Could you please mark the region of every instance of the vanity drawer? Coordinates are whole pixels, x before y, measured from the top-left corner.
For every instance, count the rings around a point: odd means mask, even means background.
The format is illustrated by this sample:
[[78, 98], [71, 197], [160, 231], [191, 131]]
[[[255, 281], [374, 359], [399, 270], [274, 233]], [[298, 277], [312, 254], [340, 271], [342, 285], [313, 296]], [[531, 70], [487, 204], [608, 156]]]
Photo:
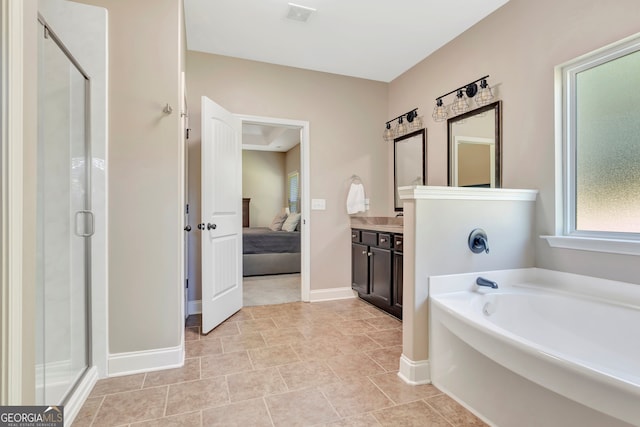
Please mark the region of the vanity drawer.
[[393, 246], [396, 251], [402, 252], [403, 250], [403, 235], [394, 235], [393, 238]]
[[391, 248], [392, 246], [392, 238], [391, 234], [379, 233], [378, 236], [378, 246], [382, 248]]
[[359, 230], [353, 230], [352, 228], [351, 233], [352, 242], [360, 242], [361, 236], [361, 231]]
[[361, 231], [361, 242], [364, 244], [372, 246], [377, 246], [378, 244], [378, 233], [370, 231]]

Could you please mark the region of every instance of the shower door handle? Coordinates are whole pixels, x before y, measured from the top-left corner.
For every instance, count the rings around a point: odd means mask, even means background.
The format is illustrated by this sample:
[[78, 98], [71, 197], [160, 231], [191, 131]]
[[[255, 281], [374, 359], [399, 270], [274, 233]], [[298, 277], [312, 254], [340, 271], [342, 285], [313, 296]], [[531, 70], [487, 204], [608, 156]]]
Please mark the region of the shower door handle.
[[[75, 212], [75, 216], [74, 233], [79, 237], [90, 237], [94, 234], [95, 228], [95, 220], [93, 212], [89, 210], [80, 210]], [[87, 215], [90, 219], [89, 223], [90, 225], [90, 231], [86, 232], [84, 224], [83, 229], [80, 233], [78, 230], [78, 217]]]

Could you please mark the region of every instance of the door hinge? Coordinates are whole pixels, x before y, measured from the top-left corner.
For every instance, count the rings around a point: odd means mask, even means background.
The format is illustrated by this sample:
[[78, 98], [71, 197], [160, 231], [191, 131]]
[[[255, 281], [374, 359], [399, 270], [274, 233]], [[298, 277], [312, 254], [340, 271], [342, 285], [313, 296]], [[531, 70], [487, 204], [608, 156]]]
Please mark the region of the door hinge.
[[185, 131], [186, 139], [189, 139], [190, 135], [190, 130], [191, 130], [190, 128], [186, 128]]
[[185, 288], [188, 289], [189, 287], [188, 277], [187, 279], [186, 277], [185, 282]]
[[185, 214], [189, 214], [189, 204], [186, 204], [185, 207]]

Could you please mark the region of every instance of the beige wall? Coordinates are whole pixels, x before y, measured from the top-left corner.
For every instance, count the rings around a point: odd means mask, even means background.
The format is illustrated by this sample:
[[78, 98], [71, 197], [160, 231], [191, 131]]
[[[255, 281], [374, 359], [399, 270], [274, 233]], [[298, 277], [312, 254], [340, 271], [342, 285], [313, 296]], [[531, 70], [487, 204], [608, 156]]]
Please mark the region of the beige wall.
[[285, 167], [287, 175], [293, 172], [300, 172], [301, 159], [300, 144], [298, 144], [286, 152]]
[[[358, 174], [362, 179], [371, 200], [369, 215], [389, 215], [393, 210], [393, 201], [388, 192], [387, 146], [381, 138], [384, 123], [387, 119], [387, 84], [342, 76], [195, 52], [187, 52], [187, 88], [191, 113], [192, 137], [189, 141], [189, 202], [195, 212], [199, 212], [200, 174], [200, 99], [204, 94], [233, 113], [310, 121], [310, 197], [326, 199], [326, 211], [312, 211], [310, 216], [311, 266], [311, 290], [350, 286], [350, 258], [349, 217], [346, 212], [346, 197], [351, 175]], [[190, 254], [190, 282], [199, 271], [199, 236], [191, 232]]]
[[243, 198], [251, 198], [250, 205], [250, 227], [268, 227], [276, 214], [282, 212], [286, 204], [286, 195], [284, 191], [286, 179], [285, 167], [286, 153], [278, 152], [243, 150], [242, 155], [242, 176]]
[[[544, 0], [538, 1], [512, 0], [504, 6], [392, 82], [389, 91], [389, 118], [418, 106], [425, 116], [428, 133], [428, 185], [447, 185], [447, 123], [435, 123], [431, 117], [436, 97], [472, 80], [488, 74], [490, 83], [503, 103], [503, 186], [509, 188], [535, 188], [540, 190], [537, 206], [537, 234], [548, 234], [554, 232], [555, 199], [554, 162], [554, 66], [640, 31], [640, 2], [633, 0], [602, 1], [598, 0]], [[536, 238], [536, 266], [638, 283], [640, 283], [640, 265], [636, 257], [556, 249], [550, 249], [544, 240]]]
[[[181, 339], [182, 247], [183, 163], [182, 132], [180, 114], [180, 73], [184, 66], [183, 56], [182, 2], [178, 0], [81, 0], [108, 9], [109, 37], [109, 255], [109, 353], [120, 353], [178, 346]], [[161, 111], [167, 102], [175, 109], [172, 115], [166, 115]]]

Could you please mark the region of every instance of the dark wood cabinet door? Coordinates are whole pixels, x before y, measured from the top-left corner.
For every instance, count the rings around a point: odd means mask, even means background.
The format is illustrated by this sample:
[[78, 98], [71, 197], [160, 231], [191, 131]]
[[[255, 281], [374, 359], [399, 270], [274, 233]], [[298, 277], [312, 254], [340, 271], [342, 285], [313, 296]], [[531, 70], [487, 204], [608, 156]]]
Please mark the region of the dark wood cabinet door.
[[402, 306], [403, 294], [403, 254], [400, 252], [394, 252], [393, 271], [393, 306], [398, 308], [401, 310]]
[[391, 270], [392, 266], [391, 251], [386, 249], [370, 247], [371, 254], [370, 265], [370, 286], [371, 284], [370, 294], [381, 299], [387, 304], [391, 305]]
[[361, 294], [369, 294], [369, 265], [368, 246], [357, 243], [352, 243], [352, 288]]

